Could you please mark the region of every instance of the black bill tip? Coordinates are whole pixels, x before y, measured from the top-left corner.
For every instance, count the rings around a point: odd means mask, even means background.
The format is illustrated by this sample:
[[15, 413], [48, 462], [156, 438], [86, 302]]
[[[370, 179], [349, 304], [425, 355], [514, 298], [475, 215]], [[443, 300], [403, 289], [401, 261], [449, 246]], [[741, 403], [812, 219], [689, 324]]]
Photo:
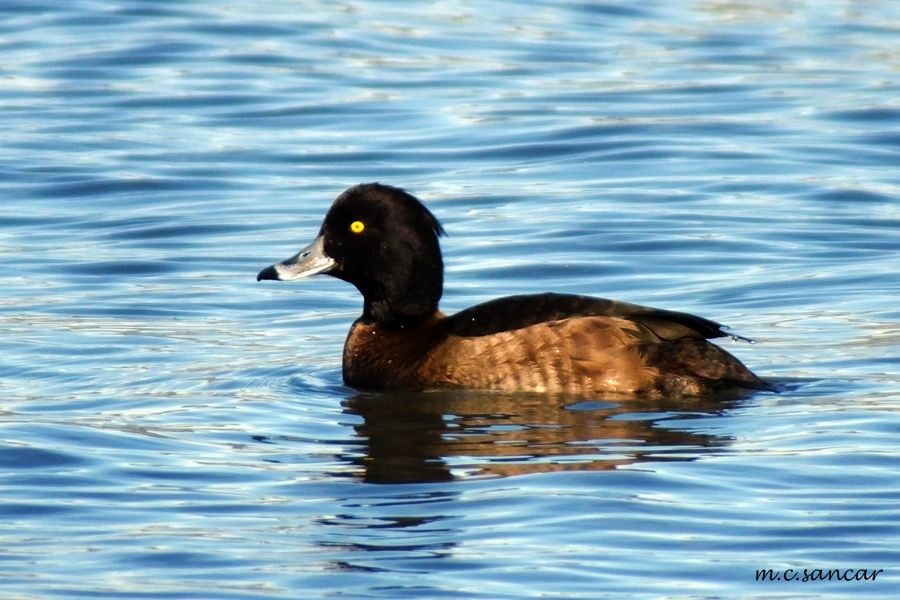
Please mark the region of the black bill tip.
[[280, 280], [279, 275], [274, 265], [272, 265], [267, 267], [259, 272], [256, 279], [257, 281], [266, 280]]

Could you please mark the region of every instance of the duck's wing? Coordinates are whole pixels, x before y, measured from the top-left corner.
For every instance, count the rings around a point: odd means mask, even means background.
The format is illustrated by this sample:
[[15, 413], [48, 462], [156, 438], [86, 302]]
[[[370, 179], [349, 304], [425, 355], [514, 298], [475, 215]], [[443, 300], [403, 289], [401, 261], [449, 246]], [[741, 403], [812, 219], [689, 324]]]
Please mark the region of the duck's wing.
[[541, 323], [577, 317], [603, 316], [620, 318], [635, 323], [635, 337], [643, 338], [650, 334], [661, 340], [674, 340], [684, 338], [706, 339], [722, 337], [729, 335], [719, 323], [685, 313], [657, 309], [605, 299], [575, 295], [544, 293], [546, 294], [510, 296], [483, 303], [457, 313], [448, 318], [449, 333], [463, 337], [478, 337], [522, 328]]

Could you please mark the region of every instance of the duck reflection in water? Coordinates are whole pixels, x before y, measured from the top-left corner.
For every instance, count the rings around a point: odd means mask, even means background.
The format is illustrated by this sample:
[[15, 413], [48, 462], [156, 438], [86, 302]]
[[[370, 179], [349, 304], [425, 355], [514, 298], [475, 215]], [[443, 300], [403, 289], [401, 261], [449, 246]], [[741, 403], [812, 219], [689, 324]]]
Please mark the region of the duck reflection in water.
[[570, 395], [477, 393], [473, 392], [432, 392], [422, 393], [359, 394], [344, 402], [345, 412], [362, 417], [363, 422], [354, 426], [362, 446], [361, 451], [340, 457], [354, 467], [351, 474], [371, 483], [417, 483], [449, 481], [459, 477], [500, 477], [542, 472], [604, 470], [647, 461], [688, 460], [731, 443], [729, 437], [698, 433], [669, 426], [678, 420], [716, 417], [733, 405], [737, 398], [654, 399], [579, 397]]

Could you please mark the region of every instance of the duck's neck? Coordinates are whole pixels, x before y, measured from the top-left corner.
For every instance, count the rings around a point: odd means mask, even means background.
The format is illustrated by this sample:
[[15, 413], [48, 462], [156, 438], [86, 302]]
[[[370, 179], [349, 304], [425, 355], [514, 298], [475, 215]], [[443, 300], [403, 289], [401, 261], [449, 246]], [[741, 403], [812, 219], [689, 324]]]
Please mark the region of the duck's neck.
[[438, 310], [438, 304], [443, 292], [443, 264], [435, 243], [434, 252], [405, 253], [388, 260], [396, 267], [385, 272], [380, 272], [373, 276], [367, 273], [359, 277], [349, 278], [364, 297], [363, 321], [390, 325], [409, 325], [418, 323], [435, 315]]
[[432, 300], [427, 298], [413, 296], [406, 298], [402, 301], [379, 298], [372, 299], [365, 296], [362, 321], [395, 327], [402, 327], [413, 326], [433, 318], [438, 312], [438, 300], [440, 296]]

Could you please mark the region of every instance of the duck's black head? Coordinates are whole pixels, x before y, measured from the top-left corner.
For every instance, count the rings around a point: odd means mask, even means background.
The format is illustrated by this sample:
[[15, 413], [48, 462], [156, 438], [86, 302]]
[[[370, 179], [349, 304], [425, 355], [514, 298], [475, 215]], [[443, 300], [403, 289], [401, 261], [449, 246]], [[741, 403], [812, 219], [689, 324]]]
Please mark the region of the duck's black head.
[[262, 270], [256, 279], [292, 280], [318, 273], [325, 273], [354, 284], [365, 298], [363, 320], [405, 325], [435, 314], [442, 293], [443, 266], [438, 239], [444, 232], [439, 222], [415, 197], [400, 189], [376, 183], [352, 186], [337, 198], [327, 213], [317, 237], [309, 246], [293, 257]]

